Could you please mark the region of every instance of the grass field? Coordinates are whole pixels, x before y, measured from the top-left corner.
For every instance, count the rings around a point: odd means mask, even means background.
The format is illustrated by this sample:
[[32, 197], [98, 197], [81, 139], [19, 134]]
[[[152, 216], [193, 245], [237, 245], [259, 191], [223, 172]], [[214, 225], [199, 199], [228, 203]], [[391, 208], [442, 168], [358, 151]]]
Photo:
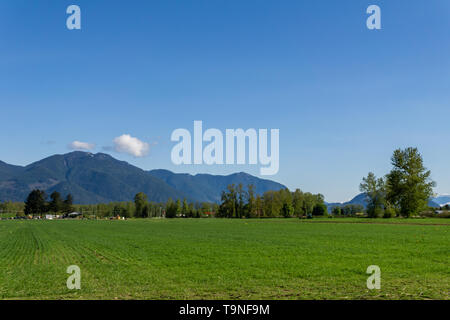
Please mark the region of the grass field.
[[[150, 219], [144, 220], [110, 221], [67, 220], [55, 221], [0, 221], [0, 299], [449, 299], [450, 283], [450, 224], [448, 219], [319, 219], [309, 220], [289, 219], [245, 220], [203, 219]], [[377, 264], [381, 269], [381, 290], [368, 290], [366, 286], [366, 267]], [[67, 275], [66, 270], [69, 265], [78, 265], [81, 269], [81, 290], [68, 290], [66, 286]]]

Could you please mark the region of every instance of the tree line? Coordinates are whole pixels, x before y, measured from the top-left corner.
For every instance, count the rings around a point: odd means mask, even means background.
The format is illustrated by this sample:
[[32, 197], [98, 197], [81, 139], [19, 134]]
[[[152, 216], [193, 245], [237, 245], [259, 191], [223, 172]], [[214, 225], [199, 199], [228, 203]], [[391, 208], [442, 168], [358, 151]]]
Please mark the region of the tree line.
[[337, 216], [352, 217], [365, 212], [366, 211], [363, 205], [357, 204], [347, 204], [343, 206], [336, 206], [331, 209], [331, 213], [333, 216]]
[[314, 215], [319, 216], [327, 213], [327, 208], [325, 204], [323, 195], [319, 194], [312, 194], [308, 192], [305, 193], [298, 189], [293, 192], [286, 188], [276, 191], [267, 191], [261, 196], [256, 194], [254, 185], [248, 185], [246, 190], [242, 184], [232, 184], [227, 186], [226, 190], [222, 192], [221, 201], [216, 217], [233, 218], [254, 218], [277, 217], [293, 217], [310, 216]]
[[[167, 218], [183, 217], [188, 218], [199, 218], [212, 216], [217, 211], [218, 205], [214, 203], [204, 202], [188, 202], [185, 197], [183, 200], [178, 199], [174, 200], [170, 197], [166, 203], [156, 203], [148, 202], [147, 195], [141, 192], [137, 194], [134, 199], [134, 204], [135, 208], [133, 216], [141, 218], [163, 216]], [[157, 213], [159, 208], [159, 214]]]
[[133, 202], [114, 202], [106, 204], [82, 205], [75, 205], [76, 211], [88, 215], [103, 217], [119, 216], [129, 218], [150, 218], [154, 217], [177, 218], [194, 218], [217, 217], [230, 218], [283, 217], [323, 215], [328, 212], [322, 195], [318, 194], [304, 193], [299, 190], [291, 192], [287, 189], [276, 191], [267, 191], [261, 196], [256, 194], [253, 185], [249, 185], [245, 191], [242, 183], [237, 186], [232, 184], [222, 193], [221, 204], [206, 202], [189, 202], [186, 198], [174, 200], [170, 198], [166, 202], [162, 203], [148, 201], [147, 195], [142, 192], [136, 194]]
[[24, 206], [25, 206], [23, 202], [16, 202], [6, 201], [2, 203], [0, 203], [0, 214], [10, 214], [14, 215], [19, 216], [24, 214]]
[[75, 211], [81, 213], [85, 216], [93, 216], [101, 218], [109, 217], [142, 218], [152, 218], [165, 217], [170, 218], [179, 217], [196, 218], [207, 217], [217, 210], [218, 205], [214, 203], [204, 202], [189, 202], [185, 199], [181, 200], [175, 200], [169, 199], [165, 202], [158, 202], [148, 201], [148, 196], [141, 192], [136, 194], [133, 201], [104, 203], [84, 205], [74, 205]]

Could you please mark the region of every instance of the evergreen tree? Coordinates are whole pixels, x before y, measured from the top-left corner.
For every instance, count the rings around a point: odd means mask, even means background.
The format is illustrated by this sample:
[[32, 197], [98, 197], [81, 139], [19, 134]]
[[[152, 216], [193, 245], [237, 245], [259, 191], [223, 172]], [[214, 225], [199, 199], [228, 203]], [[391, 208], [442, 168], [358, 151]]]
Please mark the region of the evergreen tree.
[[44, 191], [38, 190], [37, 189], [32, 191], [31, 192], [28, 196], [25, 202], [25, 206], [24, 211], [26, 215], [38, 215], [43, 214], [46, 210], [46, 195]]
[[64, 201], [63, 208], [64, 213], [70, 213], [74, 211], [73, 204], [73, 196], [69, 193]]
[[50, 195], [51, 200], [48, 205], [48, 210], [51, 212], [57, 213], [63, 211], [64, 207], [64, 203], [61, 196], [59, 192], [55, 191]]

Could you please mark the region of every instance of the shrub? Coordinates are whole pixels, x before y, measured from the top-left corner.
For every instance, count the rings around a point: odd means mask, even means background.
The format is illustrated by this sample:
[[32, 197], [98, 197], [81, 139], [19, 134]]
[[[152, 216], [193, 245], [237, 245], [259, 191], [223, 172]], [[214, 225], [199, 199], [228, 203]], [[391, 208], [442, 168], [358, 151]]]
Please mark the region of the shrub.
[[387, 205], [385, 209], [383, 214], [383, 218], [390, 218], [396, 215], [396, 211], [395, 208], [390, 205]]
[[425, 212], [421, 212], [420, 215], [422, 217], [434, 217], [436, 216], [434, 212], [432, 211], [423, 211]]
[[386, 210], [383, 215], [383, 218], [392, 218], [392, 213], [393, 212]]
[[328, 213], [328, 211], [327, 206], [323, 203], [319, 203], [314, 206], [312, 214], [314, 216], [322, 216]]
[[443, 212], [437, 215], [437, 217], [442, 218], [450, 218], [450, 211], [445, 211], [447, 212]]

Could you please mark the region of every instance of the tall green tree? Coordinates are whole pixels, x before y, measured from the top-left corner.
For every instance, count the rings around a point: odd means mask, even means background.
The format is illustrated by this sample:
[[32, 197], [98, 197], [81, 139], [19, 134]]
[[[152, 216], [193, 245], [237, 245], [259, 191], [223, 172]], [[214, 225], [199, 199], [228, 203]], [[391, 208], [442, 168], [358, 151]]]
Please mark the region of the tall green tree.
[[234, 184], [232, 184], [227, 186], [227, 190], [222, 192], [221, 199], [221, 204], [219, 208], [218, 215], [220, 217], [233, 218], [237, 217], [237, 209], [238, 205], [237, 192]]
[[37, 189], [32, 191], [31, 192], [28, 196], [25, 202], [25, 206], [24, 210], [25, 214], [30, 215], [38, 215], [42, 214], [46, 212], [46, 197], [47, 197], [44, 191], [38, 190]]
[[66, 213], [70, 213], [74, 211], [73, 204], [73, 196], [69, 193], [64, 201], [63, 206], [63, 212]]
[[382, 215], [386, 207], [386, 189], [385, 182], [383, 178], [376, 178], [375, 173], [369, 172], [368, 176], [364, 178], [360, 186], [360, 191], [366, 193], [368, 202], [367, 207], [367, 213], [369, 217], [378, 217]]
[[294, 213], [294, 209], [291, 203], [286, 203], [288, 202], [284, 203], [281, 212], [282, 210], [282, 213], [283, 217], [288, 218], [292, 217], [292, 216]]
[[263, 202], [260, 195], [257, 195], [256, 198], [255, 203], [256, 211], [256, 215], [258, 218], [262, 216], [263, 216]]
[[247, 199], [247, 203], [245, 211], [247, 217], [255, 217], [257, 214], [256, 202], [255, 195], [254, 185], [250, 185], [252, 184], [248, 185], [246, 197]]
[[195, 213], [194, 203], [189, 203], [188, 212], [188, 217], [190, 217], [190, 218], [194, 217]]
[[304, 196], [302, 191], [300, 189], [296, 189], [294, 193], [293, 194], [293, 200], [294, 214], [298, 217], [299, 217], [305, 214], [304, 208], [305, 208], [304, 200]]
[[175, 208], [176, 216], [180, 216], [182, 211], [181, 201], [178, 199], [177, 199], [175, 204]]
[[177, 213], [177, 209], [175, 204], [174, 201], [170, 198], [169, 198], [165, 206], [165, 214], [166, 218], [175, 218]]
[[186, 198], [183, 199], [181, 214], [185, 217], [188, 217], [189, 215], [189, 208]]
[[62, 198], [59, 192], [55, 191], [50, 195], [51, 200], [48, 205], [48, 210], [55, 213], [63, 211], [64, 207], [64, 203]]
[[138, 217], [144, 217], [146, 212], [145, 209], [147, 206], [147, 204], [148, 200], [147, 195], [142, 192], [140, 192], [136, 194], [134, 198], [135, 206], [135, 216]]
[[386, 184], [387, 190], [387, 200], [399, 211], [402, 216], [408, 217], [417, 213], [426, 208], [429, 199], [433, 194], [433, 188], [436, 183], [430, 179], [431, 172], [425, 168], [422, 157], [417, 148], [410, 147], [405, 149], [398, 149], [394, 151], [391, 161], [393, 167], [391, 171], [387, 176]]
[[306, 192], [305, 194], [304, 192], [303, 209], [304, 213], [307, 214], [312, 214], [312, 212], [316, 203], [316, 197], [312, 194], [308, 192]]
[[240, 218], [241, 218], [246, 215], [245, 214], [244, 210], [245, 206], [245, 200], [243, 184], [241, 183], [240, 182], [237, 188], [237, 194], [238, 198], [237, 205], [237, 217]]

